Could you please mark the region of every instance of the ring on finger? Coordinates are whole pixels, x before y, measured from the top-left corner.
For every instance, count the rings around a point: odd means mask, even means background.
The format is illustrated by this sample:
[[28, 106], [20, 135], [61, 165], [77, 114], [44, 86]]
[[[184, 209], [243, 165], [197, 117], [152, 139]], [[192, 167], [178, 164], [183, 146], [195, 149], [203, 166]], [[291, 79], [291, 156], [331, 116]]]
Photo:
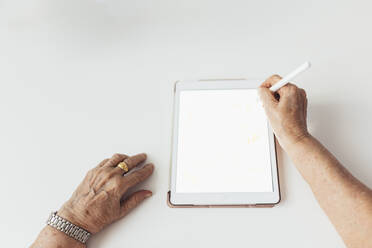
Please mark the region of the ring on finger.
[[123, 161], [121, 162], [116, 166], [118, 167], [124, 171], [124, 173], [127, 173], [129, 170], [128, 166], [126, 162]]

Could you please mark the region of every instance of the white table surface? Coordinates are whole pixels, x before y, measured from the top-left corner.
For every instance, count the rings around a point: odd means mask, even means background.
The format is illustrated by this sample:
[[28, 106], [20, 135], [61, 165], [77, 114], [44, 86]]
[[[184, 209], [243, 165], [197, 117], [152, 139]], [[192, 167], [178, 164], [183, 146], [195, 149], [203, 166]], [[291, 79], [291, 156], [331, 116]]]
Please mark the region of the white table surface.
[[228, 1], [197, 0], [177, 1], [64, 0], [1, 0], [0, 5], [0, 170], [0, 230], [2, 247], [26, 247], [35, 239], [50, 211], [58, 209], [68, 198], [87, 170], [116, 151], [130, 154], [145, 151], [157, 167], [153, 177], [142, 186], [154, 190], [154, 196], [123, 220], [112, 225], [91, 239], [88, 246], [93, 248], [138, 247], [298, 247], [344, 247], [343, 243], [315, 200], [309, 188], [284, 153], [279, 150], [279, 161], [282, 201], [277, 207], [270, 209], [169, 209], [166, 204], [169, 171], [172, 97], [172, 87], [175, 80], [199, 78], [264, 78], [273, 73], [285, 74], [306, 60], [313, 62], [312, 69], [299, 77], [296, 82], [307, 90], [309, 101], [309, 125], [311, 132], [331, 150], [355, 176], [371, 187], [372, 183], [371, 147], [372, 103], [370, 96], [372, 88], [372, 43], [370, 1], [289, 1], [232, 0]]

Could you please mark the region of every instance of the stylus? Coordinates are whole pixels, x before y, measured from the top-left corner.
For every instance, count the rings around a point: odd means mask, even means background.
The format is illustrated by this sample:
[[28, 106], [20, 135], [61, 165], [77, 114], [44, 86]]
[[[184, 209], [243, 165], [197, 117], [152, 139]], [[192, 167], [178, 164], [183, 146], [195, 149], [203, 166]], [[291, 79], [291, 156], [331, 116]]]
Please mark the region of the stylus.
[[306, 62], [300, 66], [296, 69], [284, 77], [279, 81], [272, 86], [270, 88], [271, 91], [274, 92], [276, 91], [285, 85], [291, 80], [293, 79], [298, 75], [309, 68], [310, 68], [311, 65], [310, 62]]

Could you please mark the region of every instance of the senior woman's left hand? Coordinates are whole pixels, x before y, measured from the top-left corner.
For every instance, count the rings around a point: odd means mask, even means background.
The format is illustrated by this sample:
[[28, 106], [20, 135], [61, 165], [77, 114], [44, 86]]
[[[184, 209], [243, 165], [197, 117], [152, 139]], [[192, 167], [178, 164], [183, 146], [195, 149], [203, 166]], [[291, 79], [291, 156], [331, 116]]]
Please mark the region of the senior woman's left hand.
[[[123, 200], [123, 196], [129, 189], [148, 178], [152, 173], [155, 167], [151, 164], [147, 164], [140, 169], [129, 173], [132, 169], [146, 160], [146, 154], [143, 153], [130, 157], [123, 154], [115, 154], [109, 159], [103, 160], [99, 165], [88, 172], [85, 178], [75, 191], [72, 196], [63, 206], [58, 212], [58, 215], [87, 230], [93, 234], [98, 232], [107, 225], [125, 216], [131, 210], [139, 204], [146, 198], [151, 196], [153, 192], [146, 190], [140, 190], [130, 195], [127, 199]], [[116, 165], [123, 161], [128, 165], [129, 172], [124, 175], [124, 171]]]
[[[89, 171], [82, 182], [78, 187], [71, 197], [62, 207], [58, 212], [58, 215], [76, 225], [94, 234], [98, 232], [107, 225], [125, 216], [145, 199], [151, 196], [153, 192], [146, 190], [140, 190], [124, 198], [124, 196], [133, 187], [147, 179], [153, 172], [154, 168], [153, 164], [147, 164], [140, 168], [134, 169], [137, 165], [142, 164], [146, 159], [146, 154], [142, 153], [131, 157], [123, 154], [115, 154], [109, 159], [105, 159], [97, 166]], [[37, 239], [31, 247], [68, 248], [77, 248], [86, 246], [58, 230], [47, 225], [41, 232]], [[126, 173], [122, 168], [118, 167], [119, 162], [125, 162], [129, 171]]]

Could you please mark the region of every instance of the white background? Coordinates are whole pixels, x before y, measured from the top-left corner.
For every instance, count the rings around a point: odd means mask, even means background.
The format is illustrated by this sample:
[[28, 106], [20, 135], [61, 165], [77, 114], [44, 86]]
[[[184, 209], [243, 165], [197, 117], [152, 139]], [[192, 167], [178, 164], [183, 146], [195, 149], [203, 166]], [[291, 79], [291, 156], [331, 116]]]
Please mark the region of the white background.
[[307, 90], [309, 101], [309, 125], [311, 132], [323, 142], [343, 163], [356, 176], [372, 187], [371, 147], [372, 105], [371, 51], [372, 35], [370, 31], [372, 1], [321, 0], [305, 1], [283, 0], [252, 1], [240, 0], [221, 1], [203, 0], [174, 1], [168, 0], [151, 1], [35, 0], [0, 0], [0, 166], [0, 193], [1, 197], [0, 228], [2, 247], [25, 247], [32, 242], [41, 228], [50, 211], [57, 209], [68, 198], [87, 170], [115, 152], [133, 153], [146, 151], [157, 168], [152, 178], [144, 185], [154, 191], [154, 196], [122, 221], [115, 223], [93, 238], [89, 244], [91, 248], [142, 247], [171, 247], [176, 241], [179, 248], [200, 247], [343, 247], [342, 241], [314, 199], [309, 188], [283, 152], [279, 151], [279, 162], [282, 202], [273, 209], [169, 209], [166, 204], [166, 193], [168, 188], [171, 132], [172, 92], [174, 80], [193, 78], [262, 78], [274, 73], [285, 74], [306, 60], [310, 60], [314, 66], [295, 81]]
[[178, 127], [177, 148], [176, 193], [241, 192], [272, 192], [271, 158], [267, 125], [267, 119], [263, 108], [259, 102], [256, 89], [235, 89], [233, 90], [186, 90], [180, 91], [178, 117]]

